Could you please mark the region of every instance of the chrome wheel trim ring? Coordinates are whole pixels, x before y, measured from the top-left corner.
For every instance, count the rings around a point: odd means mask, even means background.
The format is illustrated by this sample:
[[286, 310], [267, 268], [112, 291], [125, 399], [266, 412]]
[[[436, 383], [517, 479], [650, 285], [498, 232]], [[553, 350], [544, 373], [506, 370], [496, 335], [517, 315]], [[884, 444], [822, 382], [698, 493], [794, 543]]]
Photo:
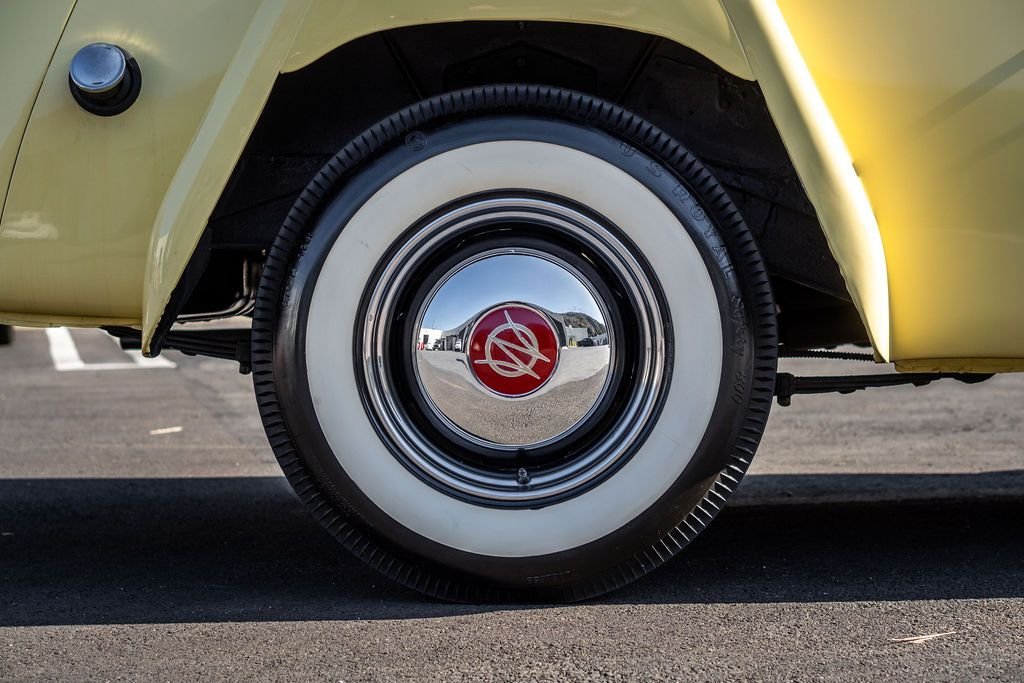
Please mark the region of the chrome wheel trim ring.
[[[666, 368], [665, 328], [655, 287], [645, 269], [615, 229], [558, 197], [502, 196], [466, 200], [410, 229], [401, 245], [385, 259], [376, 283], [365, 297], [359, 364], [369, 413], [392, 451], [413, 473], [452, 496], [486, 505], [534, 507], [574, 496], [591, 488], [626, 461], [636, 451], [659, 407]], [[423, 434], [409, 418], [406, 407], [398, 400], [387, 359], [393, 341], [388, 334], [396, 303], [425, 254], [434, 253], [476, 226], [503, 221], [533, 222], [558, 231], [584, 245], [614, 271], [631, 304], [640, 355], [622, 405], [615, 411], [614, 422], [598, 443], [559, 466], [531, 472], [526, 467], [504, 473], [466, 465]], [[530, 447], [555, 446], [585, 422], [592, 409], [565, 431]], [[602, 398], [609, 385], [607, 380], [602, 387]], [[456, 427], [456, 432], [465, 437], [465, 430]], [[522, 447], [505, 444], [505, 450]], [[398, 342], [412, 345], [411, 339]]]

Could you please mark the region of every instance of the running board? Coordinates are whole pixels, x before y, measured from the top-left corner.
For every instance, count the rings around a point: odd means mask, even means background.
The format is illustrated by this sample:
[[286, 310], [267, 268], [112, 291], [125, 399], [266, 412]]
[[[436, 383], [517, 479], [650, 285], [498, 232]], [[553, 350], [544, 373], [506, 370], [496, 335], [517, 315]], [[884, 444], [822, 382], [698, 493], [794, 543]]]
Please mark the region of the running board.
[[780, 406], [790, 406], [793, 394], [811, 394], [834, 393], [846, 394], [870, 388], [906, 385], [923, 386], [940, 379], [953, 379], [969, 384], [981, 382], [990, 378], [991, 374], [945, 373], [898, 373], [867, 375], [835, 376], [820, 376], [798, 377], [789, 373], [781, 372], [776, 375], [775, 395]]
[[[251, 370], [251, 329], [203, 329], [201, 330], [173, 330], [166, 333], [163, 344], [163, 349], [174, 349], [191, 356], [200, 356], [224, 359], [238, 362], [240, 374], [249, 374]], [[103, 327], [105, 331], [118, 339], [122, 349], [141, 349], [141, 331], [125, 327]]]

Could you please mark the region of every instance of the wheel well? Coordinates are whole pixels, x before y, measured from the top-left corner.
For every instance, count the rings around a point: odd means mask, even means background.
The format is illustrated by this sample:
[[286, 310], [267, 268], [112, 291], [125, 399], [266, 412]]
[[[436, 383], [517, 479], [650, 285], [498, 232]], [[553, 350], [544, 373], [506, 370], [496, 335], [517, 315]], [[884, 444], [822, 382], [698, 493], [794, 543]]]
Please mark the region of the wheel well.
[[[349, 140], [380, 119], [413, 102], [451, 89], [497, 82], [541, 83], [583, 91], [622, 105], [669, 132], [702, 159], [725, 186], [753, 232], [771, 272], [782, 317], [785, 344], [796, 347], [867, 339], [817, 220], [771, 118], [757, 83], [732, 76], [698, 53], [663, 38], [615, 28], [548, 22], [464, 22], [403, 28], [369, 35], [340, 47], [305, 68], [279, 76], [258, 123], [209, 222], [210, 262], [257, 261], [270, 245], [294, 200], [320, 167]], [[198, 286], [183, 310], [194, 312], [209, 309]], [[786, 326], [787, 313], [795, 324]]]

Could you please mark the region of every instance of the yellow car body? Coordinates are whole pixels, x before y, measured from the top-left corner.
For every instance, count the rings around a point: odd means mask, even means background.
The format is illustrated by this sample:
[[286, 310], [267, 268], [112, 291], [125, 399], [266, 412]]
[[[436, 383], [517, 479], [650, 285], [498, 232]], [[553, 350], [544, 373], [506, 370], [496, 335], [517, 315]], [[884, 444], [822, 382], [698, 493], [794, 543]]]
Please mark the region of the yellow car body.
[[[357, 2], [353, 0], [180, 0], [170, 3], [105, 0], [50, 0], [4, 3], [0, 10], [0, 323], [139, 326], [147, 346], [280, 73], [297, 71], [357, 37], [396, 27], [475, 20], [551, 21], [596, 24], [662, 36], [690, 48], [739, 78], [757, 81], [880, 360], [895, 362], [898, 369], [992, 372], [1024, 369], [1024, 59], [1024, 5], [1016, 0], [864, 0], [856, 3], [815, 0], [562, 0], [546, 3], [473, 4], [459, 0]], [[68, 92], [68, 66], [75, 51], [92, 42], [115, 42], [136, 57], [145, 76], [142, 95], [132, 109], [105, 119], [83, 111]]]

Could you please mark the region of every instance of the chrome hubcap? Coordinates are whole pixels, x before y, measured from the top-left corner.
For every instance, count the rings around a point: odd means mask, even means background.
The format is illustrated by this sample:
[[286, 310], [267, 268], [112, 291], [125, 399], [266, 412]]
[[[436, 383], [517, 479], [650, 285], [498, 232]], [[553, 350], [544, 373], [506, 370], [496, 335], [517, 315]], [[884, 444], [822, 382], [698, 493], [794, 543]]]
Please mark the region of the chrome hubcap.
[[379, 279], [366, 294], [360, 367], [367, 409], [391, 449], [412, 471], [440, 489], [481, 504], [535, 506], [583, 492], [624, 463], [640, 443], [659, 406], [666, 363], [665, 330], [654, 282], [615, 228], [564, 200], [547, 197], [502, 196], [466, 200], [412, 227], [403, 242], [381, 262]]
[[419, 343], [415, 345], [417, 379], [428, 405], [441, 420], [464, 437], [489, 448], [508, 449], [538, 446], [563, 437], [594, 411], [611, 378], [611, 332], [607, 307], [581, 273], [560, 259], [534, 249], [508, 247], [486, 251], [456, 265], [427, 296], [419, 316]]

